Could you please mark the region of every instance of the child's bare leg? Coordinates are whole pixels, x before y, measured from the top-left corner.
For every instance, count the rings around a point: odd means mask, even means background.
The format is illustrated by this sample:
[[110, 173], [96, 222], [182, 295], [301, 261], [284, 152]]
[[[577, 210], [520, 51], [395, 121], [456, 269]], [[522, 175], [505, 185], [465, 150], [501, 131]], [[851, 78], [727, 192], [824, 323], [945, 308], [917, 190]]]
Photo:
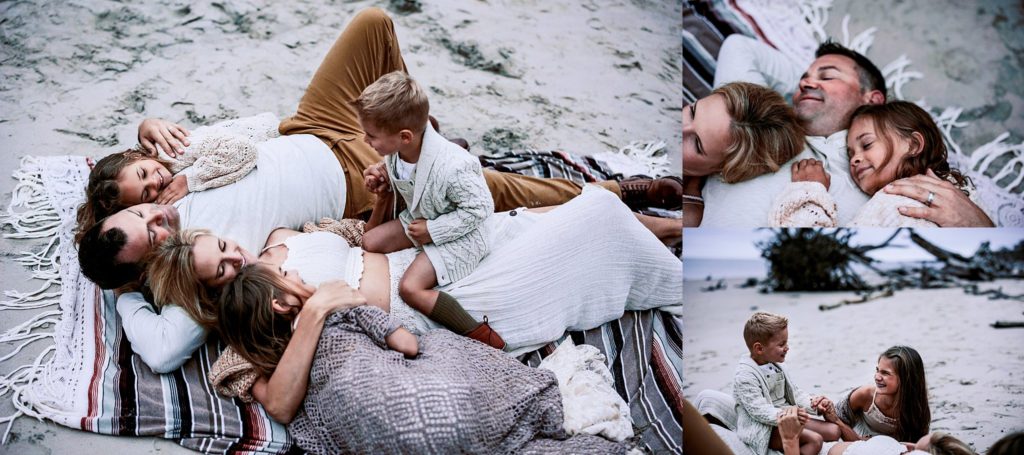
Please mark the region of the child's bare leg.
[[[805, 428], [801, 432], [799, 437], [800, 451], [800, 455], [815, 455], [820, 452], [823, 442], [821, 435]], [[769, 441], [769, 448], [779, 451], [783, 451], [782, 439], [777, 426], [773, 427]]]
[[841, 436], [841, 432], [839, 426], [833, 423], [827, 422], [811, 418], [805, 425], [805, 430], [809, 430], [819, 434], [825, 442], [838, 441]]
[[817, 455], [820, 451], [823, 444], [823, 440], [821, 435], [806, 428], [804, 428], [801, 432], [799, 440], [800, 444], [800, 451], [801, 455]]
[[432, 288], [437, 285], [436, 272], [426, 253], [421, 251], [417, 255], [402, 277], [399, 286], [399, 293], [401, 297], [409, 306], [426, 315], [430, 316], [433, 311], [439, 292]]
[[389, 253], [413, 247], [412, 242], [405, 233], [405, 230], [400, 220], [391, 220], [365, 232], [362, 238], [362, 250], [377, 253]]
[[501, 337], [485, 323], [480, 323], [467, 313], [455, 298], [445, 293], [434, 290], [433, 287], [437, 285], [436, 272], [426, 253], [420, 252], [406, 271], [399, 284], [399, 294], [404, 301], [415, 309], [454, 332], [480, 341], [499, 349], [504, 348], [505, 344]]
[[387, 336], [385, 340], [389, 348], [402, 353], [407, 357], [415, 357], [419, 351], [418, 337], [403, 327], [399, 327]]

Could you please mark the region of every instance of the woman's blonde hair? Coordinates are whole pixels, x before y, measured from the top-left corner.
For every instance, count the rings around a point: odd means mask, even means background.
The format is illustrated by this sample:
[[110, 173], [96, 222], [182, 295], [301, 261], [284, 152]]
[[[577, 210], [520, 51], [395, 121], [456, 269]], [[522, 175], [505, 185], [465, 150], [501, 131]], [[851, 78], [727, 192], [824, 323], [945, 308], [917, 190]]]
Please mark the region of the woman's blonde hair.
[[933, 432], [930, 438], [930, 447], [929, 452], [934, 455], [977, 455], [972, 448], [962, 441], [948, 434], [941, 432]]
[[769, 88], [747, 82], [734, 82], [719, 87], [711, 92], [724, 97], [727, 111], [731, 119], [729, 132], [732, 142], [726, 150], [721, 176], [726, 183], [734, 183], [779, 170], [780, 166], [801, 152], [804, 147], [805, 128], [795, 111], [780, 94]]
[[169, 237], [152, 252], [148, 261], [147, 274], [154, 298], [158, 306], [172, 304], [180, 306], [192, 319], [205, 328], [212, 329], [217, 327], [217, 316], [216, 301], [219, 290], [209, 288], [201, 283], [194, 266], [193, 248], [197, 239], [204, 235], [211, 235], [210, 231], [203, 229], [192, 229], [178, 232]]
[[221, 339], [234, 349], [237, 353], [254, 365], [260, 375], [270, 375], [274, 370], [289, 342], [292, 332], [291, 322], [285, 317], [276, 313], [273, 308], [273, 299], [283, 299], [285, 294], [290, 294], [305, 298], [310, 297], [306, 291], [273, 272], [270, 266], [257, 263], [243, 267], [233, 281], [222, 290], [217, 311], [218, 329]]

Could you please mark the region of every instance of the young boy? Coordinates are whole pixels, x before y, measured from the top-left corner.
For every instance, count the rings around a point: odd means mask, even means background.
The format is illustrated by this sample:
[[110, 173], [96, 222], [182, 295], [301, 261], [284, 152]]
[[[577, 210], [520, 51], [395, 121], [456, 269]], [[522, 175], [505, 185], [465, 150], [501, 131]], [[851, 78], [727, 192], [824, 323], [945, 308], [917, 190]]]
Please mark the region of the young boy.
[[824, 441], [839, 440], [840, 432], [838, 425], [809, 418], [808, 412], [826, 411], [834, 404], [824, 396], [809, 397], [790, 381], [781, 366], [788, 351], [788, 321], [785, 317], [765, 312], [757, 312], [751, 316], [744, 326], [743, 337], [751, 355], [740, 360], [733, 382], [733, 391], [737, 406], [737, 435], [755, 454], [762, 455], [770, 448], [782, 452], [783, 446], [777, 424], [778, 415], [790, 406], [798, 406], [799, 419], [806, 424], [799, 437], [801, 455], [818, 454]]
[[489, 251], [483, 222], [494, 210], [492, 197], [484, 179], [478, 159], [437, 133], [429, 123], [429, 103], [424, 91], [407, 73], [396, 71], [385, 75], [369, 86], [351, 103], [357, 112], [367, 143], [385, 159], [386, 176], [377, 168], [371, 167], [364, 173], [367, 189], [379, 195], [393, 190], [402, 196], [406, 206], [397, 219], [375, 226], [371, 219], [363, 238], [363, 248], [370, 252], [389, 253], [415, 246], [421, 249], [401, 279], [398, 293], [406, 303], [448, 329], [500, 349], [505, 348], [505, 342], [486, 322], [479, 323], [450, 295], [432, 288], [459, 280], [469, 274]]

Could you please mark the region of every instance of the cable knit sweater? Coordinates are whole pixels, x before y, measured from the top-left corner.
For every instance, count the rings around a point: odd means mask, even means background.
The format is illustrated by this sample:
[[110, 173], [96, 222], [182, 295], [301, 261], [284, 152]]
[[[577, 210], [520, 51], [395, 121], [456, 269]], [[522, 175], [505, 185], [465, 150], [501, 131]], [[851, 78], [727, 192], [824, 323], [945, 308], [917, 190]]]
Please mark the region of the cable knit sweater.
[[258, 155], [256, 144], [278, 136], [277, 127], [278, 119], [270, 112], [255, 116], [222, 122], [215, 125], [197, 128], [189, 137], [190, 145], [185, 148], [185, 152], [173, 158], [161, 152], [160, 156], [171, 163], [170, 168], [172, 174], [185, 174], [189, 193], [223, 186], [236, 182], [255, 168]]
[[[838, 227], [838, 220], [836, 202], [820, 182], [791, 182], [776, 198], [769, 216], [770, 227]], [[924, 207], [925, 205], [911, 198], [878, 191], [869, 201], [862, 206], [847, 226], [852, 227], [910, 227], [933, 228], [938, 226], [927, 220], [905, 216], [899, 213], [898, 207]]]
[[[733, 394], [736, 401], [737, 419], [736, 432], [739, 437], [755, 454], [764, 455], [768, 453], [768, 446], [772, 427], [777, 426], [776, 419], [782, 409], [773, 405], [770, 395], [769, 385], [760, 367], [750, 357], [744, 357], [739, 363], [733, 381]], [[785, 402], [805, 408], [809, 413], [816, 414], [816, 411], [810, 408], [810, 396], [795, 386], [781, 365], [775, 364], [785, 377]]]
[[432, 240], [431, 244], [422, 245], [437, 273], [438, 284], [442, 286], [460, 279], [472, 272], [480, 261], [489, 251], [483, 221], [494, 212], [493, 200], [482, 173], [482, 169], [478, 159], [461, 148], [445, 139], [428, 124], [424, 133], [420, 156], [412, 176], [413, 184], [407, 191], [396, 184], [398, 153], [392, 154], [385, 159], [388, 175], [396, 192], [402, 196], [407, 208], [398, 216], [406, 230], [411, 221], [421, 217], [427, 220], [427, 228]]

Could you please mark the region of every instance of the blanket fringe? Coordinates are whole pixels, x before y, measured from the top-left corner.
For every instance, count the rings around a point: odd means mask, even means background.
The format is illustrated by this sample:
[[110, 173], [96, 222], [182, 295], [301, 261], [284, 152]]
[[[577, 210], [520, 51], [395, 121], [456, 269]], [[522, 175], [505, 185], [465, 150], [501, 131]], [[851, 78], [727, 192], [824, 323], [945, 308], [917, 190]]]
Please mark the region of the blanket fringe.
[[[4, 296], [8, 299], [0, 302], [0, 310], [22, 310], [47, 308], [59, 305], [61, 296], [61, 285], [58, 242], [62, 219], [59, 212], [47, 195], [42, 174], [45, 164], [43, 160], [33, 157], [24, 157], [13, 176], [18, 181], [12, 193], [12, 200], [5, 214], [0, 214], [0, 228], [4, 228], [3, 237], [14, 239], [49, 239], [49, 241], [28, 251], [19, 252], [14, 261], [31, 270], [30, 281], [37, 280], [43, 283], [33, 291], [4, 290]], [[8, 374], [0, 377], [0, 397], [11, 395], [11, 402], [17, 410], [12, 414], [0, 418], [0, 424], [6, 424], [0, 444], [7, 442], [14, 420], [24, 415], [41, 419], [47, 407], [31, 399], [34, 395], [31, 385], [44, 377], [55, 353], [56, 326], [63, 312], [58, 308], [37, 314], [0, 334], [0, 343], [15, 344], [9, 351], [0, 355], [0, 362], [6, 362], [20, 353], [25, 347], [40, 341], [46, 341], [50, 343], [32, 362], [16, 367]]]
[[616, 173], [628, 176], [641, 174], [655, 177], [659, 177], [673, 174], [670, 160], [666, 148], [666, 143], [662, 141], [642, 142], [634, 141], [621, 148], [616, 152], [603, 152], [592, 155], [594, 158], [605, 163]]

